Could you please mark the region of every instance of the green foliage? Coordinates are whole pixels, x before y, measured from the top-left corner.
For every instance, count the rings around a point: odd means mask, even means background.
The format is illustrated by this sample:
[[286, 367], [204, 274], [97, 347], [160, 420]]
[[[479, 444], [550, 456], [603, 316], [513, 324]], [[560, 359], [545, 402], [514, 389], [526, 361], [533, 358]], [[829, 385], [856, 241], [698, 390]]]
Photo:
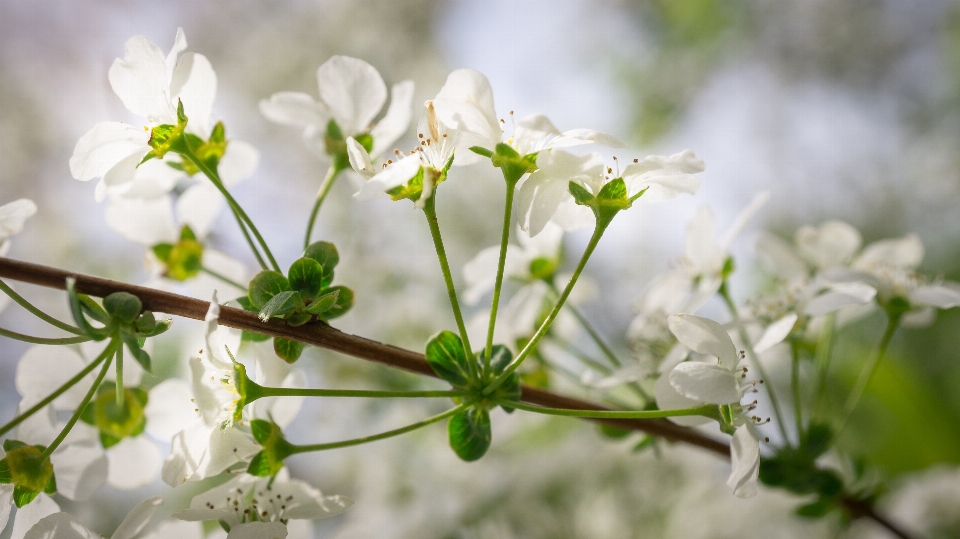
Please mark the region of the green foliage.
[[449, 442], [454, 451], [463, 461], [471, 462], [480, 459], [490, 447], [492, 439], [492, 433], [489, 412], [484, 408], [477, 405], [452, 416], [448, 424], [448, 432]]
[[41, 458], [45, 447], [37, 445], [30, 445], [14, 440], [5, 440], [3, 445], [6, 452], [5, 458], [0, 459], [0, 484], [14, 484], [13, 500], [18, 509], [26, 505], [36, 498], [42, 491], [51, 494], [56, 493], [56, 485], [53, 466], [48, 458]]
[[186, 225], [181, 229], [181, 237], [176, 244], [163, 243], [153, 246], [152, 251], [159, 260], [165, 264], [164, 276], [177, 281], [185, 281], [198, 275], [202, 269], [204, 246], [197, 239], [191, 228]]
[[537, 169], [536, 161], [537, 153], [522, 156], [508, 144], [502, 143], [497, 143], [495, 150], [490, 157], [494, 167], [500, 168], [506, 182], [511, 186], [515, 185], [524, 175]]
[[124, 438], [137, 436], [144, 431], [146, 424], [146, 417], [144, 411], [148, 397], [147, 392], [139, 388], [124, 388], [124, 397], [122, 405], [117, 403], [117, 386], [111, 382], [103, 383], [97, 391], [97, 396], [85, 407], [79, 419], [97, 428], [104, 448], [108, 448], [118, 443]]
[[425, 357], [433, 371], [441, 378], [457, 388], [465, 388], [470, 387], [473, 381], [470, 374], [470, 369], [467, 361], [466, 354], [459, 336], [452, 332], [443, 330], [429, 340], [426, 347]]
[[278, 357], [289, 363], [293, 363], [299, 359], [306, 345], [303, 343], [282, 338], [276, 337], [273, 342], [274, 350]]
[[606, 183], [595, 196], [579, 183], [571, 180], [568, 185], [569, 191], [574, 198], [576, 204], [589, 207], [594, 213], [598, 227], [605, 228], [620, 211], [630, 208], [632, 204], [643, 192], [629, 198], [625, 182], [622, 178], [616, 178]]
[[251, 431], [255, 439], [263, 448], [260, 452], [255, 455], [248, 466], [247, 472], [256, 476], [274, 476], [283, 468], [285, 459], [292, 454], [292, 445], [284, 438], [281, 427], [271, 421], [256, 419], [251, 422]]

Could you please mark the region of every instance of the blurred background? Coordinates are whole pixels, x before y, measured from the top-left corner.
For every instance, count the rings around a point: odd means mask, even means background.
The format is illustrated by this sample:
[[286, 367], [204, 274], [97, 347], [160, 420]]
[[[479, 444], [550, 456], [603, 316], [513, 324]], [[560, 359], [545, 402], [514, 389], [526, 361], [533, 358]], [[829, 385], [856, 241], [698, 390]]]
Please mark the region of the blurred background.
[[[257, 101], [283, 89], [317, 94], [315, 69], [335, 53], [356, 56], [374, 64], [389, 85], [408, 78], [417, 81], [416, 103], [433, 96], [453, 68], [474, 67], [490, 77], [500, 115], [546, 113], [561, 130], [583, 127], [605, 130], [632, 144], [624, 159], [692, 149], [708, 163], [698, 195], [629, 212], [617, 219], [588, 268], [600, 295], [583, 309], [624, 355], [633, 299], [682, 252], [686, 223], [703, 203], [712, 207], [722, 231], [759, 190], [770, 190], [772, 199], [733, 248], [740, 269], [733, 294], [742, 300], [756, 292], [758, 269], [752, 253], [756, 234], [765, 229], [790, 237], [799, 225], [841, 218], [860, 228], [866, 241], [916, 232], [927, 246], [923, 269], [948, 278], [960, 277], [960, 4], [951, 1], [811, 0], [784, 2], [701, 0], [576, 1], [572, 0], [381, 0], [290, 2], [142, 2], [1, 0], [0, 5], [0, 203], [28, 196], [40, 206], [8, 256], [137, 283], [146, 280], [142, 248], [109, 231], [90, 184], [72, 180], [67, 163], [77, 139], [97, 122], [134, 120], [109, 87], [107, 71], [129, 37], [142, 33], [167, 52], [179, 26], [185, 29], [189, 49], [209, 57], [220, 81], [215, 111], [231, 137], [250, 142], [262, 152], [258, 172], [235, 188], [236, 197], [260, 227], [284, 266], [299, 255], [304, 221], [328, 163], [306, 151], [297, 129], [272, 125], [258, 113]], [[448, 449], [442, 427], [353, 449], [290, 459], [293, 475], [357, 501], [347, 514], [314, 523], [317, 537], [441, 538], [834, 537], [841, 528], [836, 518], [808, 522], [792, 514], [802, 500], [765, 489], [751, 501], [734, 498], [724, 484], [730, 464], [691, 448], [661, 444], [658, 451], [632, 451], [638, 437], [613, 442], [580, 421], [495, 415], [493, 448], [483, 460], [466, 465]], [[960, 314], [948, 310], [929, 328], [901, 331], [844, 444], [868, 463], [890, 490], [880, 504], [892, 517], [931, 537], [960, 536]], [[337, 279], [358, 292], [355, 310], [334, 325], [341, 329], [417, 350], [431, 334], [453, 324], [427, 227], [410, 203], [355, 203], [350, 180], [341, 179], [320, 214], [316, 237], [335, 242], [343, 256]], [[487, 164], [455, 171], [438, 208], [455, 273], [479, 250], [498, 241], [503, 188], [498, 172]], [[296, 442], [331, 441], [392, 428], [432, 413], [440, 403], [353, 402], [309, 401], [290, 432]], [[414, 378], [321, 350], [309, 350], [299, 363], [314, 386], [359, 387], [410, 386]], [[92, 504], [62, 506], [107, 535], [136, 502], [156, 492], [168, 497], [168, 513], [189, 502], [196, 484], [172, 491], [158, 483], [132, 495], [104, 489]], [[845, 364], [851, 380], [883, 328], [876, 318], [843, 331]], [[0, 419], [10, 418], [18, 400], [12, 376], [25, 344], [0, 338]], [[154, 352], [169, 376], [182, 366], [199, 324], [177, 319], [175, 336]], [[255, 266], [229, 215], [222, 215], [210, 244]], [[17, 288], [50, 312], [67, 316], [63, 294], [21, 285]], [[36, 334], [45, 330], [13, 306], [0, 316], [4, 328]], [[582, 232], [566, 238], [569, 269], [588, 236]], [[868, 523], [856, 523], [844, 537], [887, 537]], [[415, 144], [409, 133], [399, 148]]]

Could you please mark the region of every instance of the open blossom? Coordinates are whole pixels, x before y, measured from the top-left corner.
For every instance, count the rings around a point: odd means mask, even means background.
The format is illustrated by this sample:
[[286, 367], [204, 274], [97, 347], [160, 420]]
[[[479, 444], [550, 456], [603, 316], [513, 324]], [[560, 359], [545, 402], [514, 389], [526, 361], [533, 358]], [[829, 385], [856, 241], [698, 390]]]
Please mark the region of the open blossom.
[[[198, 357], [190, 362], [195, 417], [173, 436], [171, 452], [163, 464], [162, 478], [168, 485], [177, 486], [188, 480], [198, 480], [218, 474], [238, 463], [248, 460], [260, 450], [246, 425], [245, 418], [256, 417], [268, 418], [282, 427], [289, 424], [299, 410], [303, 398], [294, 397], [261, 399], [248, 410], [238, 409], [244, 403], [237, 386], [237, 371], [233, 352], [239, 348], [240, 340], [239, 332], [219, 327], [218, 321], [220, 310], [215, 293], [205, 319], [205, 348]], [[260, 383], [285, 387], [302, 387], [305, 382], [302, 372], [290, 369], [272, 353], [257, 354], [254, 362], [255, 372], [253, 376]]]
[[265, 117], [277, 123], [305, 128], [303, 136], [308, 148], [320, 155], [329, 153], [326, 139], [329, 122], [334, 121], [342, 139], [368, 134], [372, 139], [371, 155], [376, 158], [396, 142], [407, 129], [412, 115], [411, 106], [415, 84], [409, 80], [398, 83], [392, 87], [390, 105], [384, 117], [374, 125], [373, 121], [380, 112], [386, 100], [386, 85], [376, 69], [362, 60], [345, 56], [334, 56], [318, 68], [317, 77], [320, 101], [307, 94], [299, 92], [279, 92], [260, 102], [260, 110]]
[[612, 147], [626, 147], [624, 143], [611, 135], [591, 129], [575, 129], [561, 133], [546, 116], [535, 114], [523, 118], [516, 127], [512, 135], [503, 141], [502, 121], [498, 119], [495, 108], [492, 88], [487, 78], [480, 72], [466, 68], [452, 71], [434, 101], [440, 121], [450, 128], [462, 131], [462, 144], [465, 149], [475, 145], [492, 151], [498, 143], [504, 142], [512, 147], [521, 157], [551, 149], [585, 144], [596, 143]]
[[205, 137], [210, 134], [213, 102], [215, 98], [217, 82], [216, 76], [208, 60], [202, 54], [188, 53], [181, 55], [187, 45], [182, 27], [178, 31], [172, 50], [166, 55], [144, 36], [135, 36], [126, 42], [124, 58], [115, 60], [109, 71], [109, 79], [111, 86], [128, 110], [142, 117], [146, 123], [139, 125], [132, 125], [119, 122], [101, 122], [88, 131], [77, 143], [70, 161], [71, 173], [75, 179], [86, 181], [100, 177], [96, 192], [98, 200], [102, 200], [108, 190], [131, 182], [138, 165], [151, 149], [149, 143], [152, 127], [165, 124], [177, 125], [177, 105], [181, 101], [189, 121], [187, 131]]
[[303, 481], [290, 479], [288, 471], [284, 469], [275, 477], [258, 477], [245, 474], [238, 475], [229, 481], [194, 497], [189, 508], [175, 513], [173, 517], [187, 521], [217, 520], [224, 523], [230, 528], [227, 539], [287, 537], [287, 521], [292, 520], [307, 520], [324, 518], [342, 513], [352, 506], [353, 501], [341, 495], [327, 496]]
[[[744, 382], [747, 371], [746, 367], [738, 367], [742, 356], [723, 327], [715, 321], [689, 314], [679, 314], [669, 317], [669, 327], [681, 343], [695, 352], [716, 358], [715, 362], [688, 361], [679, 364], [668, 374], [661, 377], [654, 388], [658, 406], [662, 409], [676, 409], [692, 407], [704, 404], [729, 405], [734, 406], [735, 414], [733, 425], [735, 429], [731, 443], [731, 459], [733, 468], [727, 483], [738, 497], [753, 497], [757, 491], [756, 484], [760, 465], [759, 440], [755, 427], [760, 418], [748, 415], [755, 405], [755, 401], [745, 405], [740, 404], [745, 392], [753, 390], [754, 382]], [[708, 421], [702, 418], [669, 418], [676, 423], [690, 426]]]
[[[63, 512], [56, 512], [40, 520], [27, 533], [23, 539], [102, 539], [106, 537], [88, 529], [70, 514]], [[126, 516], [109, 539], [132, 539], [144, 528], [154, 515], [163, 501], [161, 497], [152, 497], [136, 505]]]
[[[532, 236], [536, 236], [551, 219], [568, 231], [589, 227], [594, 223], [594, 216], [589, 208], [577, 205], [569, 189], [569, 182], [577, 182], [595, 197], [605, 185], [614, 178], [608, 175], [613, 171], [605, 166], [602, 156], [595, 153], [580, 156], [559, 150], [540, 153], [537, 159], [538, 169], [521, 184], [518, 195], [518, 210], [520, 226]], [[693, 175], [705, 170], [704, 162], [688, 150], [669, 156], [650, 156], [642, 160], [637, 159], [623, 170], [621, 177], [626, 185], [628, 198], [646, 190], [641, 199], [648, 202], [657, 202], [677, 197], [684, 193], [693, 194], [699, 189], [699, 179]]]

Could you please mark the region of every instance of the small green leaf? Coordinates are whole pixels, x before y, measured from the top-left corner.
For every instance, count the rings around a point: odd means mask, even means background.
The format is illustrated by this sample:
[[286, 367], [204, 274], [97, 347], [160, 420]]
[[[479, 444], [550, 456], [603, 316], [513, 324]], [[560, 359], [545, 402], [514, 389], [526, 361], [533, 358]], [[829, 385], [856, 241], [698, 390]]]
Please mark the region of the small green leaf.
[[304, 302], [312, 301], [320, 292], [324, 287], [324, 269], [320, 262], [312, 258], [304, 257], [295, 261], [290, 267], [288, 271], [288, 278], [291, 289], [297, 291]]
[[254, 476], [263, 477], [274, 475], [272, 472], [270, 462], [264, 452], [265, 451], [259, 451], [251, 460], [247, 469], [247, 473]]
[[34, 500], [38, 496], [40, 492], [28, 488], [20, 485], [15, 485], [13, 495], [14, 502], [17, 508], [22, 508]]
[[5, 452], [8, 453], [17, 448], [27, 446], [27, 444], [23, 442], [17, 440], [11, 439], [4, 440], [2, 445]]
[[248, 296], [243, 296], [237, 298], [233, 300], [240, 305], [242, 309], [252, 312], [257, 312], [260, 310], [254, 306], [252, 302]]
[[159, 335], [167, 331], [172, 325], [172, 319], [165, 319], [155, 320], [155, 326], [153, 330], [149, 332], [141, 332], [141, 337], [154, 337]]
[[809, 518], [820, 518], [825, 516], [837, 506], [832, 501], [824, 499], [819, 499], [811, 503], [800, 506], [796, 510], [796, 514], [799, 516]]
[[478, 146], [473, 146], [468, 149], [477, 154], [488, 158], [492, 158], [493, 154], [491, 150]]
[[[512, 372], [496, 390], [490, 397], [496, 401], [519, 401], [522, 395], [522, 390], [520, 384], [520, 377], [516, 372]], [[505, 345], [493, 345], [491, 360], [491, 369], [496, 377], [505, 371], [512, 361], [513, 357], [511, 351]], [[505, 406], [502, 408], [509, 413], [513, 413], [513, 409]]]
[[88, 296], [83, 294], [78, 294], [78, 297], [83, 313], [92, 318], [96, 321], [105, 324], [110, 321], [110, 315], [94, 300]]
[[275, 316], [280, 316], [299, 311], [305, 308], [304, 304], [299, 292], [288, 290], [279, 293], [270, 298], [262, 307], [259, 312], [258, 316], [260, 320], [265, 322]]
[[241, 334], [241, 340], [249, 342], [262, 342], [270, 339], [270, 336], [254, 332], [243, 330]]
[[584, 187], [580, 184], [570, 180], [568, 187], [569, 191], [574, 198], [577, 205], [590, 206], [595, 197]]
[[354, 303], [354, 294], [352, 290], [344, 286], [336, 286], [326, 290], [325, 294], [336, 294], [334, 304], [328, 309], [323, 312], [320, 316], [322, 320], [331, 320], [345, 315], [352, 307]]
[[828, 425], [817, 423], [812, 423], [804, 434], [801, 446], [813, 461], [828, 450], [833, 439], [832, 429]]
[[99, 438], [104, 449], [110, 448], [120, 442], [122, 439], [111, 435], [111, 434], [101, 431], [99, 434]]
[[249, 286], [248, 296], [253, 306], [258, 310], [262, 309], [267, 302], [276, 295], [282, 292], [291, 290], [288, 279], [279, 272], [268, 270], [259, 272], [250, 283]]
[[299, 312], [297, 313], [292, 313], [287, 316], [285, 320], [286, 320], [287, 324], [293, 327], [298, 327], [303, 325], [311, 321], [312, 315], [308, 313], [304, 312]]
[[226, 141], [224, 123], [223, 125], [222, 121], [216, 124], [213, 129], [209, 138], [209, 143], [220, 144], [225, 143]]
[[428, 341], [425, 353], [426, 359], [430, 366], [437, 375], [455, 387], [460, 388], [469, 386], [471, 382], [469, 366], [460, 337], [450, 331], [444, 330], [437, 334]]
[[332, 283], [334, 276], [334, 271], [340, 259], [338, 251], [335, 245], [328, 242], [320, 241], [312, 244], [305, 249], [303, 253], [303, 257], [313, 259], [321, 265], [323, 272], [322, 288], [326, 288]]
[[634, 431], [618, 427], [604, 423], [598, 423], [598, 430], [600, 434], [607, 438], [614, 439], [623, 439], [631, 435]]
[[491, 446], [492, 434], [488, 410], [481, 407], [473, 407], [452, 417], [448, 424], [449, 442], [455, 453], [463, 460], [469, 462], [479, 460]]
[[136, 319], [136, 332], [143, 334], [152, 334], [156, 329], [158, 324], [155, 317], [151, 311], [145, 311]]
[[[109, 331], [107, 328], [94, 328], [88, 321], [86, 317], [84, 306], [85, 301], [92, 303], [96, 308], [102, 312], [102, 309], [86, 296], [76, 292], [75, 287], [75, 279], [71, 278], [67, 278], [66, 283], [68, 294], [68, 300], [72, 316], [76, 324], [83, 334], [97, 341], [101, 341], [107, 338]], [[110, 318], [103, 312], [104, 319]]]
[[331, 309], [335, 305], [340, 293], [340, 289], [337, 289], [322, 295], [307, 307], [306, 311], [311, 314], [318, 315], [322, 314]]
[[120, 334], [121, 339], [127, 347], [134, 358], [146, 371], [152, 373], [151, 360], [149, 354], [142, 349], [138, 340], [132, 335], [122, 331]]
[[274, 350], [278, 357], [279, 357], [288, 363], [293, 363], [298, 360], [306, 344], [300, 342], [276, 337], [274, 340]]
[[167, 263], [169, 259], [171, 252], [173, 248], [173, 244], [167, 243], [161, 243], [153, 246], [152, 250], [155, 256], [162, 262]]
[[627, 190], [625, 182], [622, 178], [617, 178], [610, 181], [602, 187], [596, 198], [600, 200], [621, 201], [627, 201]]

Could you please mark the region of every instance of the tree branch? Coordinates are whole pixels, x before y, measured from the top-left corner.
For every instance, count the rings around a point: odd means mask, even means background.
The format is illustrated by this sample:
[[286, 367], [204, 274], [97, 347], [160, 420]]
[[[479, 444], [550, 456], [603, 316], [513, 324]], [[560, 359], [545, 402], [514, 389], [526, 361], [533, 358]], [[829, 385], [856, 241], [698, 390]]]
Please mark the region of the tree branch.
[[[313, 323], [293, 328], [278, 318], [262, 323], [255, 313], [222, 305], [219, 323], [229, 327], [297, 341], [419, 374], [436, 377], [422, 354], [343, 332], [323, 323]], [[143, 304], [144, 309], [203, 321], [210, 302], [159, 290], [0, 257], [0, 277], [51, 288], [65, 290], [68, 276], [76, 279], [76, 291], [93, 296], [103, 297], [118, 291], [128, 292], [138, 297]], [[693, 445], [725, 457], [729, 457], [729, 445], [704, 435], [690, 428], [682, 427], [661, 419], [589, 419], [589, 420]], [[610, 410], [597, 404], [522, 385], [522, 402], [548, 407], [587, 410]], [[876, 522], [898, 537], [910, 539], [903, 531], [876, 513], [871, 507], [857, 500], [847, 499], [842, 504], [855, 517], [866, 517]]]

